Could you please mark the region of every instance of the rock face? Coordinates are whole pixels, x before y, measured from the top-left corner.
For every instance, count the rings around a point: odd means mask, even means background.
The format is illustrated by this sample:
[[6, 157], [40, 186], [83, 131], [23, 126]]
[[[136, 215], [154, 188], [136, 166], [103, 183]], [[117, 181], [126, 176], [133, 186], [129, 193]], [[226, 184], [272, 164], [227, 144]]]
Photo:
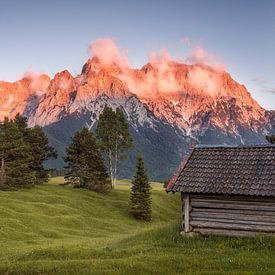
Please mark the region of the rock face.
[[[86, 62], [80, 75], [74, 77], [66, 70], [56, 74], [52, 80], [47, 75], [30, 75], [14, 83], [0, 82], [0, 120], [6, 116], [11, 118], [15, 116], [18, 112], [28, 117], [30, 127], [36, 124], [43, 126], [51, 142], [58, 150], [62, 158], [66, 147], [70, 142], [71, 136], [85, 125], [94, 130], [99, 115], [106, 104], [114, 108], [122, 108], [129, 122], [130, 130], [135, 142], [135, 149], [129, 154], [129, 160], [121, 163], [121, 177], [128, 177], [132, 176], [135, 163], [135, 154], [144, 153], [149, 173], [155, 179], [165, 179], [173, 172], [184, 154], [192, 143], [214, 144], [256, 144], [265, 142], [264, 136], [272, 132], [272, 127], [275, 123], [275, 111], [266, 111], [253, 99], [245, 87], [234, 81], [228, 73], [202, 64], [190, 65], [182, 64], [171, 61], [157, 61], [146, 64], [140, 70], [122, 67], [116, 64], [105, 66], [99, 62], [98, 58], [94, 57]], [[47, 165], [61, 168], [63, 163], [61, 158]]]

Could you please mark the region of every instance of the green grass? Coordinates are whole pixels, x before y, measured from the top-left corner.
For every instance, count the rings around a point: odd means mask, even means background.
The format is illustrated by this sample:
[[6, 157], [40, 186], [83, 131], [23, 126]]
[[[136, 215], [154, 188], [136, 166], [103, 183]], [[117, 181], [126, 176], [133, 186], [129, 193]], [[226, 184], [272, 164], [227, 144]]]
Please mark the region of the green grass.
[[153, 183], [153, 220], [149, 224], [135, 220], [128, 214], [129, 184], [124, 183], [119, 185], [107, 195], [97, 194], [88, 190], [74, 189], [69, 186], [59, 186], [63, 178], [54, 178], [49, 183], [30, 189], [16, 191], [0, 192], [0, 274], [139, 274], [180, 274], [187, 273], [206, 274], [210, 273], [253, 274], [275, 274], [275, 240], [260, 237], [248, 239], [213, 237], [182, 237], [179, 233], [180, 201], [178, 194], [166, 194], [160, 184]]

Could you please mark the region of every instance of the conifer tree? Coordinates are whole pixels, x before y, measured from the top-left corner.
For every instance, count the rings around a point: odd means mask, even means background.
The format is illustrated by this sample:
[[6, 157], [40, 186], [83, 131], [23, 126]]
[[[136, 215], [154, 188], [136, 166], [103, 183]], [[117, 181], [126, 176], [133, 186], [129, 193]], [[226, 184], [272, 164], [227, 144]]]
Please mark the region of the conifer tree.
[[110, 107], [106, 106], [103, 111], [100, 115], [96, 131], [96, 135], [100, 145], [101, 150], [106, 160], [110, 177], [111, 177], [112, 187], [114, 187], [116, 183], [118, 167], [118, 160], [123, 159], [126, 155], [127, 150], [133, 146], [133, 142], [128, 130], [128, 124], [123, 113], [121, 109], [117, 108], [115, 112]]
[[23, 136], [21, 132], [16, 123], [5, 118], [3, 122], [0, 123], [0, 156], [1, 160], [0, 169], [0, 186], [13, 186], [17, 187], [31, 185], [35, 184], [35, 177], [34, 173], [30, 168], [30, 164], [33, 159], [31, 149], [29, 145], [24, 142]]
[[147, 174], [145, 168], [144, 161], [142, 156], [138, 156], [137, 158], [136, 173], [132, 182], [131, 194], [130, 199], [131, 214], [137, 219], [145, 220], [146, 221], [150, 221], [151, 219], [151, 188]]
[[57, 154], [54, 148], [49, 145], [48, 139], [46, 135], [43, 131], [41, 127], [37, 125], [32, 128], [28, 128], [27, 119], [21, 115], [17, 114], [14, 120], [21, 132], [23, 136], [24, 141], [30, 146], [32, 153], [33, 160], [30, 163], [30, 169], [35, 172], [36, 179], [36, 183], [42, 183], [48, 180], [48, 176], [49, 178], [48, 171], [44, 167], [44, 162], [48, 159], [53, 158], [57, 158]]
[[64, 159], [67, 165], [66, 167], [65, 178], [66, 183], [72, 183], [75, 187], [86, 188], [91, 189], [98, 192], [106, 192], [110, 188], [111, 184], [105, 169], [104, 162], [101, 155], [100, 151], [93, 133], [91, 132], [85, 127], [74, 135], [71, 145], [66, 149], [67, 153], [66, 157]]
[[275, 144], [275, 135], [271, 135], [273, 136], [267, 136], [266, 138], [269, 143], [274, 144]]

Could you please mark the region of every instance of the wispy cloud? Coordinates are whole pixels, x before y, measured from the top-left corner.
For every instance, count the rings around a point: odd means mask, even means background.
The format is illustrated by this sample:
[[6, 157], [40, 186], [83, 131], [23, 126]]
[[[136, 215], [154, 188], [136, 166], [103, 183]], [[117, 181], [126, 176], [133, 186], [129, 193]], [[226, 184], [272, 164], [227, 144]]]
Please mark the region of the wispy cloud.
[[270, 88], [266, 88], [265, 91], [267, 92], [275, 95], [275, 87], [268, 87]]
[[185, 60], [186, 60], [187, 63], [192, 64], [206, 64], [212, 66], [214, 69], [224, 71], [226, 70], [226, 66], [221, 59], [209, 52], [201, 45], [196, 44], [192, 43], [191, 39], [187, 37], [184, 37], [181, 41], [183, 45], [184, 46], [188, 48], [189, 48], [189, 53]]
[[269, 84], [270, 81], [267, 79], [263, 77], [259, 76], [254, 78], [253, 77], [252, 81], [257, 84], [260, 85], [265, 85]]
[[271, 81], [271, 80], [264, 77], [259, 76], [252, 79], [252, 81], [260, 87], [263, 92], [265, 92], [270, 93], [275, 95], [275, 89], [274, 82]]
[[191, 47], [190, 46], [192, 45], [191, 40], [189, 37], [184, 37], [181, 39], [181, 43], [185, 46]]

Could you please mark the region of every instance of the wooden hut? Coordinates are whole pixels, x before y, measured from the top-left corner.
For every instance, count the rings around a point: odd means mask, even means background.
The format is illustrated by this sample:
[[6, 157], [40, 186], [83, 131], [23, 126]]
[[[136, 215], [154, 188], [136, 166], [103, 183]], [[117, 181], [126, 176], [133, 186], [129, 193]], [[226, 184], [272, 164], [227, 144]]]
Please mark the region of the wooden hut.
[[182, 210], [182, 228], [186, 233], [191, 232], [198, 232], [202, 234], [210, 234], [236, 236], [250, 236], [260, 234], [275, 235], [275, 146], [247, 146], [245, 147], [200, 147], [194, 148], [190, 156], [186, 161], [175, 180], [168, 185], [167, 191], [177, 192], [181, 192]]

